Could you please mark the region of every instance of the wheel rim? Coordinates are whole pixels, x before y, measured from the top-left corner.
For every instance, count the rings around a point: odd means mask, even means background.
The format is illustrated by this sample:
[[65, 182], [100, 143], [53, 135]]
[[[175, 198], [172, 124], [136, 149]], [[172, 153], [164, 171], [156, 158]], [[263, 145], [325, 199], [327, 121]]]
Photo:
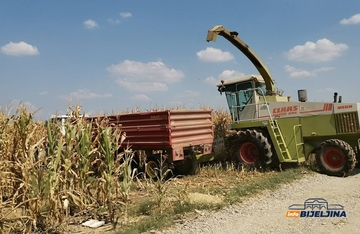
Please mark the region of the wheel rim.
[[252, 164], [256, 162], [258, 160], [259, 156], [259, 152], [257, 147], [254, 143], [250, 142], [245, 142], [245, 143], [241, 145], [240, 152], [240, 156], [243, 161], [248, 164]]
[[147, 175], [151, 178], [155, 178], [157, 176], [156, 171], [158, 170], [158, 166], [156, 162], [154, 161], [150, 161], [146, 163], [145, 167], [145, 171]]
[[329, 167], [333, 169], [337, 169], [343, 167], [345, 160], [344, 154], [339, 150], [335, 149], [329, 149], [325, 151], [323, 155], [324, 163]]

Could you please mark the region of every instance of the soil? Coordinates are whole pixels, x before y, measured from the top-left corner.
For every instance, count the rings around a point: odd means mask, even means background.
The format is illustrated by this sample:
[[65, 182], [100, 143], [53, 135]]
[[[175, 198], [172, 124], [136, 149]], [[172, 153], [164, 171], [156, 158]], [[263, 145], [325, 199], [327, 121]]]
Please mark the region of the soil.
[[[182, 220], [166, 230], [158, 231], [152, 230], [148, 233], [167, 234], [186, 234], [193, 233], [199, 234], [204, 233], [208, 234], [227, 233], [316, 233], [360, 233], [360, 169], [355, 169], [351, 175], [343, 178], [314, 173], [310, 173], [303, 178], [290, 184], [286, 184], [276, 191], [265, 191], [258, 195], [245, 199], [242, 203], [228, 207], [217, 212], [211, 211], [196, 211], [194, 215], [185, 220]], [[345, 211], [346, 217], [304, 217], [292, 218], [286, 217], [289, 207], [294, 204], [298, 204], [302, 205], [308, 198], [322, 198], [326, 200], [330, 207], [334, 204], [339, 204], [343, 206], [343, 211]], [[313, 212], [319, 210], [318, 208], [314, 208]], [[322, 212], [327, 210], [325, 208], [321, 208]], [[309, 207], [305, 211], [312, 211]]]

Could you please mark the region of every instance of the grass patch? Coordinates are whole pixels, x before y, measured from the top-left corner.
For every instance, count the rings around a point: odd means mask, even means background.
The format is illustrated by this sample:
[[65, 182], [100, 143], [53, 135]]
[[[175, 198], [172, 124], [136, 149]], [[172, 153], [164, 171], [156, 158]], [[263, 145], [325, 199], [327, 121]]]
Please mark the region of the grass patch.
[[268, 177], [258, 179], [245, 184], [237, 185], [228, 193], [225, 200], [227, 204], [233, 204], [241, 201], [243, 197], [254, 195], [264, 191], [264, 190], [268, 190], [272, 191], [278, 189], [282, 184], [289, 183], [295, 180], [300, 179], [303, 175], [304, 170], [309, 171], [305, 168], [300, 167], [298, 168], [289, 169], [282, 172], [274, 173]]
[[223, 204], [219, 204], [203, 203], [196, 204], [188, 202], [183, 202], [177, 201], [174, 205], [173, 209], [173, 213], [179, 215], [181, 215], [187, 213], [192, 212], [196, 210], [217, 210], [223, 207]]
[[115, 232], [118, 234], [137, 234], [145, 232], [150, 230], [163, 228], [164, 227], [170, 226], [173, 222], [174, 218], [174, 214], [171, 212], [165, 212], [161, 214], [160, 213], [149, 216], [142, 219], [138, 222], [121, 227], [121, 231]]
[[[301, 178], [306, 174], [313, 173], [307, 169], [302, 167], [288, 169], [281, 172], [267, 172], [263, 173], [255, 172], [240, 172], [236, 170], [227, 170], [217, 166], [203, 167], [199, 176], [187, 177], [177, 180], [169, 182], [169, 191], [167, 191], [167, 197], [172, 197], [179, 192], [179, 187], [184, 186], [187, 194], [200, 191], [201, 193], [222, 196], [222, 203], [193, 203], [183, 196], [179, 199], [168, 202], [167, 206], [162, 208], [162, 214], [153, 202], [148, 201], [137, 205], [136, 212], [132, 212], [133, 215], [146, 215], [136, 221], [130, 223], [126, 226], [121, 227], [117, 234], [128, 233], [140, 233], [152, 230], [163, 229], [174, 224], [175, 220], [184, 219], [193, 214], [195, 210], [217, 210], [225, 207], [230, 204], [234, 204], [240, 202], [246, 197], [253, 196], [267, 190], [272, 191], [278, 189], [283, 184], [289, 183]], [[210, 178], [206, 176], [210, 174], [217, 178]]]
[[167, 210], [162, 212], [163, 213], [153, 211], [149, 213], [151, 215], [143, 217], [136, 222], [127, 225], [120, 228], [121, 229], [115, 233], [120, 234], [137, 234], [145, 232], [152, 230], [161, 229], [171, 226], [174, 222], [174, 221], [179, 219], [185, 215], [193, 212], [196, 210], [216, 210], [222, 208], [224, 204], [205, 204], [207, 203], [199, 204], [192, 204], [194, 203], [176, 201], [173, 205], [173, 207]]
[[143, 215], [147, 215], [145, 216], [151, 215], [152, 211], [153, 211], [156, 204], [154, 201], [143, 201], [136, 205], [135, 206], [130, 212], [130, 215], [134, 216]]

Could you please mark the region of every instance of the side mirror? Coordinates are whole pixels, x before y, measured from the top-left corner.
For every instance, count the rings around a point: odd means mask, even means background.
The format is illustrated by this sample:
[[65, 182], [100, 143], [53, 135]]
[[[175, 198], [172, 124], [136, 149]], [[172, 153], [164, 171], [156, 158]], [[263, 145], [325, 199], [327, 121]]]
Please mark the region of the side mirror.
[[223, 91], [224, 92], [225, 89], [224, 80], [221, 80], [221, 86], [218, 87], [218, 90], [220, 93], [221, 96]]
[[224, 92], [225, 86], [221, 86], [219, 87], [218, 88], [219, 93], [220, 91], [220, 95], [222, 95], [223, 90]]

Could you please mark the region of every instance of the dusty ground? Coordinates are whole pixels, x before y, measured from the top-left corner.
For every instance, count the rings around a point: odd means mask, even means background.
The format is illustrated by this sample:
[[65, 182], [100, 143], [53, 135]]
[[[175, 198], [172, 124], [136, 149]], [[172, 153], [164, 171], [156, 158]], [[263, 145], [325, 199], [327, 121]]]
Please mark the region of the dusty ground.
[[[360, 170], [356, 169], [353, 174], [345, 178], [332, 177], [320, 174], [310, 174], [304, 178], [291, 184], [283, 185], [280, 190], [272, 191], [266, 191], [258, 196], [246, 199], [244, 202], [227, 208], [217, 212], [205, 211], [199, 211], [196, 215], [189, 219], [176, 224], [172, 227], [162, 231], [151, 231], [151, 233], [172, 234], [177, 234], [181, 233], [185, 234], [192, 233], [196, 234], [207, 233], [268, 233], [356, 233], [360, 233]], [[326, 218], [287, 218], [286, 215], [289, 206], [293, 204], [303, 204], [307, 198], [324, 198], [330, 204], [342, 204], [346, 213], [346, 217]]]
[[[171, 227], [161, 231], [156, 230], [152, 230], [147, 233], [164, 234], [187, 234], [248, 233], [332, 233], [360, 233], [360, 169], [355, 169], [352, 175], [345, 178], [333, 177], [315, 173], [310, 173], [303, 178], [290, 184], [286, 184], [276, 191], [266, 191], [253, 197], [245, 199], [242, 203], [228, 207], [218, 212], [202, 210], [196, 210], [195, 214], [191, 214], [187, 219], [179, 220]], [[324, 198], [330, 204], [339, 204], [343, 206], [347, 217], [325, 218], [287, 218], [286, 214], [290, 205], [295, 204], [303, 204], [307, 198]], [[87, 228], [76, 225], [72, 226], [72, 233], [86, 234], [93, 233], [113, 233], [109, 224], [96, 229]], [[216, 203], [221, 201], [221, 197], [217, 197], [194, 192], [187, 195], [192, 202]], [[218, 178], [212, 182], [202, 176], [192, 178], [192, 182], [198, 186], [202, 187], [206, 185], [210, 186], [223, 180]], [[184, 178], [177, 181], [177, 186], [184, 186], [187, 180]]]

